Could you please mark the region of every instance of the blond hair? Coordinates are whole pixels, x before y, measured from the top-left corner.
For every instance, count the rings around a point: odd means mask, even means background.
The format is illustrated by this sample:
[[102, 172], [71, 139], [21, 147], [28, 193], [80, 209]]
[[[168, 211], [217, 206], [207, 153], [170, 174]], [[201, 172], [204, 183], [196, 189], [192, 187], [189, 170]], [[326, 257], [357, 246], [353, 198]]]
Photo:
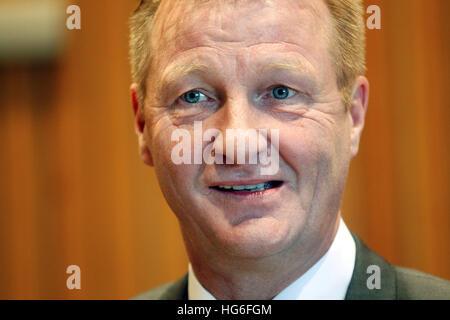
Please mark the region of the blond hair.
[[[338, 87], [342, 94], [345, 107], [349, 105], [352, 93], [352, 88], [354, 81], [358, 75], [364, 74], [365, 70], [365, 37], [364, 14], [362, 0], [325, 0], [331, 14], [332, 26], [335, 32], [331, 38], [330, 51], [335, 67]], [[146, 90], [146, 82], [150, 66], [151, 58], [150, 37], [153, 20], [156, 12], [162, 0], [141, 0], [140, 5], [130, 18], [130, 31], [129, 50], [132, 78], [133, 82], [138, 84], [137, 94], [140, 106], [144, 105]]]

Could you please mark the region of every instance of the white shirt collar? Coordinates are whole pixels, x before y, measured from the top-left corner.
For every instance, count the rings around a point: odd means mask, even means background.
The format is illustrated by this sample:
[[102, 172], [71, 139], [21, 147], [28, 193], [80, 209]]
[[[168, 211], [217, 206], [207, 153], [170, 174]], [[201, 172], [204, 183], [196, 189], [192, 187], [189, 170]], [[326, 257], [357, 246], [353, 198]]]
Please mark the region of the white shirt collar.
[[[305, 273], [274, 297], [274, 300], [344, 300], [353, 273], [355, 260], [356, 250], [355, 242], [343, 220], [341, 218], [336, 236], [327, 252]], [[189, 264], [188, 279], [188, 294], [189, 300], [215, 300], [215, 297], [208, 292], [199, 282], [194, 273], [191, 264]]]

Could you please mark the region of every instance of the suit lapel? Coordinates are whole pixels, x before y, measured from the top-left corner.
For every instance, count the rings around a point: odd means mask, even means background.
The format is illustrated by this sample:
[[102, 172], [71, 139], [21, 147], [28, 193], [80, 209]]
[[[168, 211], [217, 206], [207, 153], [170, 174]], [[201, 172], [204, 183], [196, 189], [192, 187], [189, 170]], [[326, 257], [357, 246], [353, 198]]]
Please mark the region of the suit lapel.
[[[354, 272], [345, 297], [346, 300], [393, 300], [397, 298], [396, 289], [396, 273], [394, 267], [370, 249], [352, 232], [352, 235], [355, 241], [356, 247], [356, 255]], [[369, 289], [366, 282], [373, 272], [367, 272], [368, 267], [373, 265], [379, 267], [380, 273], [381, 285], [381, 289]]]
[[162, 300], [188, 300], [188, 274], [186, 273], [182, 278], [176, 281], [169, 286], [163, 293], [160, 298]]

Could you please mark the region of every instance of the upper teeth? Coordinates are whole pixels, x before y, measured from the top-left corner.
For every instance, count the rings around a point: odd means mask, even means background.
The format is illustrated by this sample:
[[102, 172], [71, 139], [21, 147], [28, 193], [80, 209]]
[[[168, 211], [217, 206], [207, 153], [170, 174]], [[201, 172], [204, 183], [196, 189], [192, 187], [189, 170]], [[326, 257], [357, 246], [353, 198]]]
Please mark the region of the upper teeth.
[[243, 190], [258, 191], [262, 191], [266, 189], [268, 184], [266, 183], [259, 183], [261, 184], [247, 185], [242, 185], [228, 186], [222, 185], [218, 186], [219, 188], [235, 190], [239, 191]]

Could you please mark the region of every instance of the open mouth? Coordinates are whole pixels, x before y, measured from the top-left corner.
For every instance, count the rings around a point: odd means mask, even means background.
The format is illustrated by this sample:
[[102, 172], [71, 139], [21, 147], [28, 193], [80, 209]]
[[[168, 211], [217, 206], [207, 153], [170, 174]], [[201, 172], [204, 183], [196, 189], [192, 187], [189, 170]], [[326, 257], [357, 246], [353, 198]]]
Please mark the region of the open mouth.
[[233, 193], [241, 193], [262, 192], [267, 190], [276, 188], [280, 187], [283, 183], [282, 181], [268, 181], [261, 183], [257, 184], [245, 185], [220, 185], [211, 187], [211, 188], [222, 192]]

